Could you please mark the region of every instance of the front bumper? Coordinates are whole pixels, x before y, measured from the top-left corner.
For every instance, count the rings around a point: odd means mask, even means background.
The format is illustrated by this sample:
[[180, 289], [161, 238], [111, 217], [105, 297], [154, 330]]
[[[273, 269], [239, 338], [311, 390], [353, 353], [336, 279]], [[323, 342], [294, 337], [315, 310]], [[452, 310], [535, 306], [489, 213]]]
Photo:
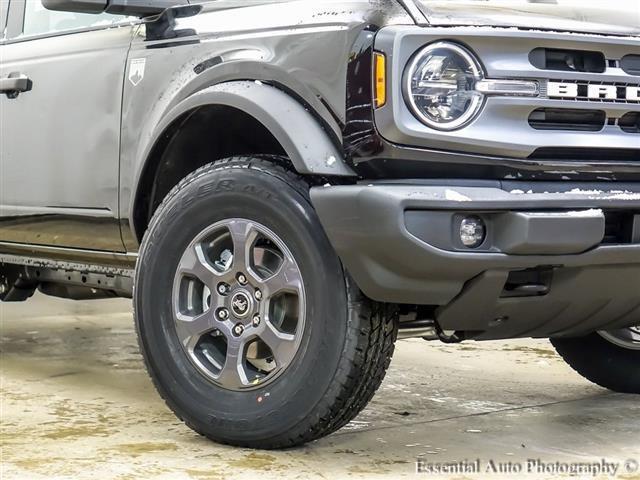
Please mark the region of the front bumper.
[[[640, 184], [617, 186], [615, 191], [601, 191], [589, 186], [563, 184], [562, 191], [550, 193], [536, 191], [549, 186], [522, 185], [519, 189], [506, 190], [497, 186], [462, 184], [443, 181], [429, 184], [368, 184], [312, 188], [311, 199], [329, 238], [347, 269], [367, 296], [377, 301], [436, 306], [435, 315], [443, 329], [477, 332], [477, 338], [572, 335], [600, 329], [611, 329], [640, 324]], [[470, 214], [481, 216], [488, 226], [487, 240], [479, 249], [469, 250], [458, 242], [459, 220]]]

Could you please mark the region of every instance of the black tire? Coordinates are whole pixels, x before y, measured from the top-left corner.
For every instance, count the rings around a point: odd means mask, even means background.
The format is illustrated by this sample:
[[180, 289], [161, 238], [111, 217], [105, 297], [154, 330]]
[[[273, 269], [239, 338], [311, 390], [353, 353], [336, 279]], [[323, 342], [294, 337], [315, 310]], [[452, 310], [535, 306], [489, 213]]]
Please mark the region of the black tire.
[[584, 337], [572, 338], [553, 338], [551, 342], [561, 357], [578, 373], [588, 380], [603, 387], [616, 392], [640, 394], [640, 350], [634, 350], [621, 347], [610, 342], [597, 333], [593, 333]]
[[[333, 432], [354, 418], [367, 403], [381, 383], [392, 356], [397, 330], [395, 317], [363, 297], [345, 273], [322, 228], [309, 200], [307, 184], [297, 175], [285, 169], [277, 159], [233, 158], [207, 165], [192, 173], [173, 189], [156, 212], [143, 241], [137, 266], [134, 299], [135, 317], [140, 347], [148, 370], [159, 393], [176, 415], [197, 432], [215, 441], [244, 447], [270, 449], [290, 447], [314, 440]], [[171, 302], [171, 287], [176, 266], [185, 247], [204, 228], [222, 219], [240, 217], [261, 222], [283, 239], [298, 263], [308, 295], [304, 332], [298, 352], [286, 370], [269, 385], [256, 390], [244, 391], [227, 390], [209, 380], [192, 365], [177, 339]]]

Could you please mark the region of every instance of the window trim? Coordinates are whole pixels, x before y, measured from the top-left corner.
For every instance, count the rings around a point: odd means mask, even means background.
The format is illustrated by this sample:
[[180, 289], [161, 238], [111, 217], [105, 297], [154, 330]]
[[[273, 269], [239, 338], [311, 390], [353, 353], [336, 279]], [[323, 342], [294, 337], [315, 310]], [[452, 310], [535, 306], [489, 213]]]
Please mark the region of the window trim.
[[10, 0], [7, 13], [6, 34], [5, 38], [2, 41], [2, 43], [9, 43], [11, 38], [19, 34], [18, 32], [22, 29], [22, 20], [24, 11], [24, 7], [26, 0]]
[[48, 38], [63, 36], [87, 32], [106, 30], [113, 28], [120, 28], [125, 25], [136, 26], [142, 24], [142, 19], [134, 19], [124, 20], [113, 24], [79, 28], [61, 31], [56, 31], [33, 35], [23, 36], [25, 14], [26, 10], [26, 2], [30, 0], [10, 0], [6, 38], [0, 43], [7, 44], [19, 43]]
[[11, 0], [3, 2], [0, 0], [0, 41], [3, 40], [6, 34], [7, 26], [8, 13]]

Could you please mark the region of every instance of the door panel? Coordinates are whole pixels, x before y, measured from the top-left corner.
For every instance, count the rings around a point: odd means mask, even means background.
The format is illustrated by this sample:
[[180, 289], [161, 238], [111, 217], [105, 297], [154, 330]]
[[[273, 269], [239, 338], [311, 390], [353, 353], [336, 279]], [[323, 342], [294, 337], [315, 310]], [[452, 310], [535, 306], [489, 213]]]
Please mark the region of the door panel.
[[[31, 82], [31, 90], [9, 99], [4, 93], [0, 97], [0, 241], [102, 250], [123, 251], [117, 214], [121, 100], [125, 65], [134, 25], [61, 34], [58, 28], [64, 28], [65, 22], [57, 22], [54, 36], [28, 37], [0, 46], [0, 79], [16, 74], [27, 76]], [[80, 24], [76, 21], [65, 23], [76, 29]]]

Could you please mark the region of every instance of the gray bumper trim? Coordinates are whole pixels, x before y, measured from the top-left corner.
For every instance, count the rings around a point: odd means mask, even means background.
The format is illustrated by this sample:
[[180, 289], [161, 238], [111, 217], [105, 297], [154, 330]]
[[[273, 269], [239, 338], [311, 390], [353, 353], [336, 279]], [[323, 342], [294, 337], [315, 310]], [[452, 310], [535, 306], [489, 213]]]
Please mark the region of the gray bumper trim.
[[[447, 305], [462, 291], [466, 282], [489, 270], [517, 270], [549, 265], [570, 268], [605, 266], [616, 268], [630, 265], [640, 267], [640, 243], [623, 245], [603, 245], [578, 254], [558, 254], [558, 250], [542, 243], [533, 255], [511, 254], [496, 251], [474, 252], [457, 250], [453, 244], [450, 249], [439, 248], [419, 239], [407, 230], [405, 212], [413, 210], [423, 211], [484, 212], [500, 213], [550, 210], [562, 212], [596, 209], [619, 209], [640, 212], [640, 185], [636, 192], [622, 192], [512, 193], [489, 187], [464, 187], [385, 185], [365, 185], [316, 187], [311, 190], [311, 198], [329, 238], [346, 267], [365, 294], [378, 301], [418, 304]], [[517, 241], [512, 243], [512, 251], [517, 252], [527, 238], [516, 232]], [[516, 228], [510, 223], [507, 228], [514, 233]], [[573, 236], [578, 245], [580, 233]], [[587, 220], [593, 221], [593, 216], [586, 215]]]
[[325, 187], [316, 187], [313, 194], [318, 197], [328, 195], [338, 195], [337, 190], [341, 191], [340, 195], [357, 196], [362, 199], [382, 198], [405, 209], [445, 210], [496, 210], [557, 209], [640, 208], [640, 191], [618, 190], [605, 191], [580, 189], [560, 192], [524, 192], [520, 189], [509, 192], [495, 187], [453, 186], [426, 186], [370, 184], [364, 185]]
[[495, 226], [498, 250], [508, 254], [570, 254], [581, 253], [601, 243], [605, 234], [605, 216], [602, 210], [596, 209], [563, 212], [509, 212], [499, 215]]

